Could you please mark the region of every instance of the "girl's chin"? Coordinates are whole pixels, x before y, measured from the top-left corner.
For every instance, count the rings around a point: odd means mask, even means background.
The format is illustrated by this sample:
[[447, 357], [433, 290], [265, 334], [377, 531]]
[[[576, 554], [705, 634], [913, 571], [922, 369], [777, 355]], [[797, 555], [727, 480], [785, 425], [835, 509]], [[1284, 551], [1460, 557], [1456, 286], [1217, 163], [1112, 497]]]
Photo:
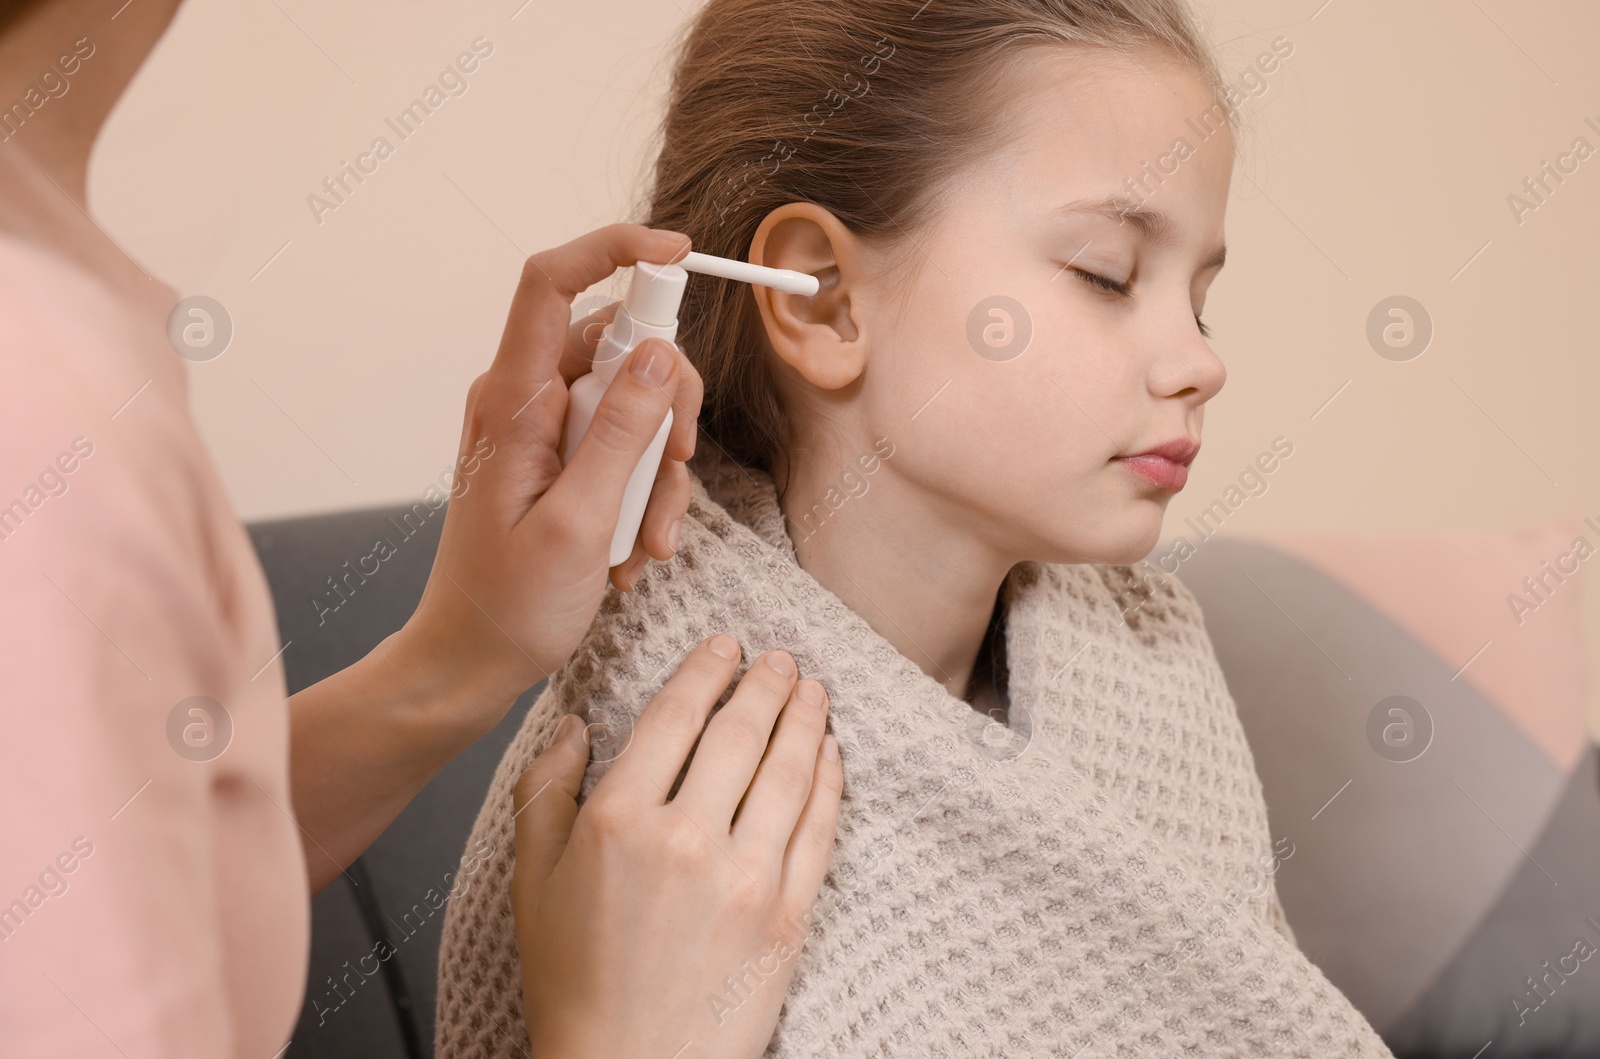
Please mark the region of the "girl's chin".
[[1136, 512], [1116, 526], [1106, 527], [1106, 531], [1088, 539], [1077, 537], [1071, 540], [1049, 540], [1035, 557], [1035, 561], [1046, 563], [1092, 563], [1112, 565], [1132, 565], [1149, 556], [1159, 543], [1162, 524], [1163, 508], [1157, 507], [1151, 515], [1150, 505], [1145, 504], [1146, 511]]

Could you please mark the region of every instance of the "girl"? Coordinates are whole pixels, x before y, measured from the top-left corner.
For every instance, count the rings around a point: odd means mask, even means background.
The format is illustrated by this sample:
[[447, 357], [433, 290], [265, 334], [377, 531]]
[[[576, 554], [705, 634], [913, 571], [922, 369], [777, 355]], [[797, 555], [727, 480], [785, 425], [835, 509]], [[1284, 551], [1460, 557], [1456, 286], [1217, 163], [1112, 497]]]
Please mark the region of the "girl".
[[[631, 596], [610, 596], [572, 662], [555, 676], [504, 760], [470, 841], [502, 842], [510, 826], [512, 782], [566, 711], [603, 726], [585, 792], [628, 747], [635, 701], [704, 630], [727, 627], [751, 652], [782, 642], [827, 689], [846, 769], [837, 848], [818, 903], [742, 961], [706, 962], [686, 987], [680, 1015], [635, 1055], [697, 1055], [744, 1032], [749, 1053], [788, 1056], [1389, 1055], [1369, 1024], [1296, 948], [1270, 877], [1293, 846], [1270, 835], [1254, 766], [1194, 598], [1179, 581], [1139, 587], [1128, 565], [1148, 553], [1200, 440], [1203, 411], [1226, 377], [1200, 322], [1207, 289], [1219, 271], [1234, 139], [1217, 67], [1180, 0], [710, 0], [689, 31], [675, 75], [648, 220], [686, 233], [701, 250], [818, 275], [822, 289], [811, 299], [694, 277], [680, 315], [681, 343], [707, 383], [695, 486], [676, 559], [650, 567]], [[449, 911], [440, 973], [488, 985], [468, 1006], [441, 989], [440, 1056], [510, 1055], [491, 1027], [520, 1025], [506, 880], [491, 880]], [[687, 782], [678, 797], [708, 844], [729, 850], [722, 872], [761, 870], [739, 851], [748, 805], [731, 819], [702, 815]], [[782, 1002], [771, 1040], [742, 1019]]]

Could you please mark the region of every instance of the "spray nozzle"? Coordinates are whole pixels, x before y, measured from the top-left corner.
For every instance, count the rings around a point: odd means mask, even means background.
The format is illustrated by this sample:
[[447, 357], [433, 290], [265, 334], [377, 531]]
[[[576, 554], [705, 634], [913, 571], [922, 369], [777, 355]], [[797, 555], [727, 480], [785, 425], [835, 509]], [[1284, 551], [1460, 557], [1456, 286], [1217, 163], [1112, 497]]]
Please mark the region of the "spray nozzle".
[[620, 310], [604, 331], [594, 354], [593, 367], [607, 382], [614, 375], [626, 354], [648, 337], [660, 337], [670, 342], [675, 339], [678, 311], [690, 271], [766, 286], [810, 297], [818, 292], [821, 284], [816, 277], [796, 271], [772, 268], [690, 251], [681, 261], [669, 264], [638, 261]]
[[686, 272], [693, 272], [771, 287], [788, 292], [809, 296], [818, 293], [820, 283], [816, 277], [792, 270], [776, 269], [691, 251], [680, 261], [671, 264], [637, 263], [623, 306], [634, 321], [659, 326], [667, 326], [675, 321], [687, 278]]
[[678, 265], [689, 271], [767, 286], [790, 293], [811, 296], [818, 292], [821, 283], [815, 276], [791, 270], [772, 268], [690, 251]]

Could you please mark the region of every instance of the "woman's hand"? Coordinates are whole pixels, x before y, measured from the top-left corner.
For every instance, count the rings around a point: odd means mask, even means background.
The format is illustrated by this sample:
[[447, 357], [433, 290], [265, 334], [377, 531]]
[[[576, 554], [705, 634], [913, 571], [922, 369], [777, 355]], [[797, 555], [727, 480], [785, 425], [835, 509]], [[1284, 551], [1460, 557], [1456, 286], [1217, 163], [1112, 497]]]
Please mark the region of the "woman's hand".
[[[796, 680], [794, 661], [783, 651], [756, 659], [725, 707], [706, 725], [707, 716], [737, 668], [739, 648], [724, 634], [699, 645], [643, 711], [627, 745], [579, 811], [575, 803], [589, 758], [585, 728], [574, 714], [564, 718], [552, 743], [519, 780], [514, 790], [516, 860], [511, 893], [524, 981], [524, 1008], [534, 1059], [640, 1056], [747, 1059], [761, 1054], [776, 1025], [832, 848], [843, 780], [837, 745], [825, 731], [827, 699], [816, 680]], [[697, 738], [701, 740], [682, 786], [670, 802], [667, 794]]]
[[622, 224], [609, 226], [527, 260], [494, 362], [470, 388], [447, 516], [423, 598], [408, 622], [359, 662], [291, 698], [293, 801], [303, 831], [311, 886], [315, 893], [361, 853], [440, 767], [500, 721], [516, 697], [560, 666], [574, 650], [598, 610], [607, 585], [609, 548], [627, 479], [671, 406], [675, 417], [633, 555], [610, 576], [619, 588], [630, 588], [649, 557], [670, 558], [690, 492], [685, 462], [693, 451], [702, 391], [700, 378], [673, 345], [653, 339], [640, 345], [610, 385], [570, 465], [563, 469], [559, 455], [569, 382], [587, 372], [599, 334], [613, 307], [570, 324], [572, 298], [624, 265], [679, 260], [690, 244], [681, 234]]
[[469, 390], [452, 497], [434, 564], [421, 604], [400, 637], [413, 668], [475, 691], [457, 710], [482, 705], [478, 735], [496, 723], [517, 695], [558, 668], [576, 647], [598, 609], [608, 581], [608, 553], [627, 480], [671, 406], [675, 418], [633, 555], [609, 577], [619, 589], [631, 588], [648, 559], [672, 557], [690, 493], [685, 462], [693, 452], [702, 392], [700, 377], [674, 345], [656, 339], [642, 343], [610, 385], [568, 468], [562, 469], [560, 450], [570, 382], [588, 372], [596, 342], [615, 305], [569, 324], [572, 299], [619, 268], [641, 260], [666, 263], [683, 257], [691, 241], [678, 233], [616, 223], [528, 259], [495, 360]]

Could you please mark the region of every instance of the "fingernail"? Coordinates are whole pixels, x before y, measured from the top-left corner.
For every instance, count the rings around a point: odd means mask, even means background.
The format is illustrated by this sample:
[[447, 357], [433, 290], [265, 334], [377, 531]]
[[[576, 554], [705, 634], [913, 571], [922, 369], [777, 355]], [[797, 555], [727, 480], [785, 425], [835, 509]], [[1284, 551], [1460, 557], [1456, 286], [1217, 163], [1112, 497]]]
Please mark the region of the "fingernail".
[[552, 739], [552, 744], [564, 741], [569, 741], [574, 727], [578, 722], [578, 715], [569, 713], [564, 716], [558, 724]]
[[787, 652], [777, 651], [766, 655], [764, 660], [769, 667], [786, 677], [792, 677], [797, 671], [795, 662]]
[[678, 549], [680, 538], [683, 519], [679, 518], [672, 523], [668, 531], [668, 544], [670, 549], [675, 553]]
[[739, 656], [739, 645], [735, 638], [727, 634], [720, 634], [711, 640], [709, 646], [712, 652], [727, 660], [736, 660]]
[[821, 706], [825, 700], [824, 690], [820, 684], [813, 680], [808, 679], [799, 683], [797, 691], [800, 698], [813, 706]]
[[830, 733], [825, 735], [823, 742], [823, 755], [826, 760], [831, 761], [837, 761], [839, 758], [839, 753], [837, 741], [833, 735]]
[[648, 348], [643, 347], [636, 349], [631, 359], [630, 369], [635, 377], [659, 387], [664, 384], [671, 372], [674, 365], [674, 357], [666, 355], [662, 350], [659, 343], [652, 342]]
[[651, 229], [654, 233], [668, 237], [673, 241], [675, 247], [672, 262], [675, 263], [683, 257], [692, 243], [690, 239], [682, 233], [665, 229]]

